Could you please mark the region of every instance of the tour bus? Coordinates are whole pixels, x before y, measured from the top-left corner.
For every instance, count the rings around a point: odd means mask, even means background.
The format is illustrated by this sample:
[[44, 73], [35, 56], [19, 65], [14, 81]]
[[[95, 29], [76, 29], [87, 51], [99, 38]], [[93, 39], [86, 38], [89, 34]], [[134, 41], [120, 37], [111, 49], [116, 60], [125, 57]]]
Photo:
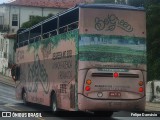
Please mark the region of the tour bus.
[[23, 101], [25, 103], [31, 102], [47, 106], [50, 106], [53, 112], [59, 111], [61, 109], [69, 111], [88, 111], [96, 113], [105, 111], [105, 114], [111, 115], [115, 111], [143, 111], [145, 108], [146, 93], [145, 95], [146, 74], [146, 22], [144, 9], [126, 5], [106, 4], [80, 4], [63, 12], [62, 12], [35, 25], [30, 28], [23, 30], [17, 32], [16, 55], [16, 63], [12, 69], [12, 75], [16, 84], [16, 98]]

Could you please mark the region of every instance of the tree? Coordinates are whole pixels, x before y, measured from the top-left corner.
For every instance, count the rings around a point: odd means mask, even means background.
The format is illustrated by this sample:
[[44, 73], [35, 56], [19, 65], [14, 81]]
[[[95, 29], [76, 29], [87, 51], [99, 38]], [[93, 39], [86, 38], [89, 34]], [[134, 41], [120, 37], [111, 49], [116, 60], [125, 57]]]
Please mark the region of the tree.
[[116, 3], [119, 4], [126, 4], [126, 1], [124, 0], [117, 0]]
[[33, 16], [31, 20], [26, 22], [22, 24], [21, 28], [28, 28], [46, 19], [54, 15], [50, 14], [46, 17], [37, 16]]
[[160, 9], [160, 1], [156, 0], [148, 0], [146, 4], [147, 21], [147, 55], [148, 67], [147, 65], [148, 69], [148, 80], [160, 79], [160, 74], [159, 76], [160, 70], [160, 46], [159, 48], [160, 44], [160, 11], [159, 13]]
[[144, 6], [145, 2], [145, 0], [128, 0], [128, 4], [132, 6], [140, 7]]

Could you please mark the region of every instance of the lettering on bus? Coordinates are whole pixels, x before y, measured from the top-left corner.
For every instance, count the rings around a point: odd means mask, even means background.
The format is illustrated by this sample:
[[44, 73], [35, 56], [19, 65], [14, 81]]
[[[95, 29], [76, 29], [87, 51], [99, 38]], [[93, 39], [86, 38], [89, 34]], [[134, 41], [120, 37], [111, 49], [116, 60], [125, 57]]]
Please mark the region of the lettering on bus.
[[49, 84], [48, 75], [45, 68], [43, 64], [41, 64], [39, 58], [38, 53], [35, 57], [35, 60], [33, 64], [31, 66], [30, 64], [28, 65], [29, 69], [28, 76], [28, 91], [31, 92], [37, 92], [38, 88], [38, 82], [40, 82], [42, 86], [45, 93], [47, 94], [49, 91]]
[[106, 90], [126, 90], [130, 88], [130, 86], [123, 86], [117, 85], [119, 86], [106, 85], [95, 85], [95, 87], [100, 88], [104, 88]]
[[24, 50], [19, 50], [17, 53], [17, 62], [18, 62], [24, 59]]
[[53, 60], [65, 58], [69, 58], [72, 57], [72, 50], [66, 50], [68, 51], [57, 52], [53, 53], [53, 59], [52, 57]]
[[71, 79], [72, 77], [72, 66], [73, 68], [72, 61], [72, 50], [66, 50], [68, 51], [57, 52], [53, 53], [53, 57], [52, 60], [53, 58], [53, 63], [52, 68], [58, 70], [58, 79]]
[[98, 17], [95, 18], [95, 29], [98, 31], [104, 30], [105, 29], [107, 31], [112, 31], [116, 29], [116, 27], [118, 27], [127, 32], [132, 32], [133, 30], [133, 28], [129, 23], [122, 19], [119, 19], [116, 15], [112, 14], [110, 15], [109, 13], [108, 16], [106, 18], [102, 19]]

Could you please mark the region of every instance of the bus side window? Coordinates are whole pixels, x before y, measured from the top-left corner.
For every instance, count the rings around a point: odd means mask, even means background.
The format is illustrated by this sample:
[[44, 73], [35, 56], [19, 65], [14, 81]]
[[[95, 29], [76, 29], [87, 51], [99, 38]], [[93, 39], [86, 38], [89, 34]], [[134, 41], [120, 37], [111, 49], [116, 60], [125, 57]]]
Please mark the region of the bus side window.
[[67, 32], [67, 26], [63, 27], [59, 29], [59, 34]]
[[28, 40], [24, 41], [24, 45], [23, 43], [24, 47], [26, 45], [28, 45]]
[[59, 17], [59, 34], [70, 31], [71, 30], [79, 28], [78, 27], [78, 23], [77, 25], [79, 18], [79, 9], [76, 9], [60, 16]]
[[57, 30], [55, 30], [50, 33], [50, 37], [53, 36], [57, 35]]
[[25, 31], [25, 32], [18, 34], [18, 47], [22, 47], [26, 45], [28, 45], [29, 31]]
[[73, 30], [78, 28], [78, 22], [76, 22], [68, 26], [68, 31]]
[[55, 18], [54, 16], [50, 18], [51, 20], [47, 22], [44, 22], [42, 25], [42, 31], [43, 39], [48, 38], [52, 36], [57, 35], [57, 19], [58, 21], [57, 17]]
[[43, 36], [43, 40], [44, 39], [49, 37], [49, 33], [45, 33]]
[[41, 25], [37, 26], [33, 28], [31, 28], [30, 33], [30, 38], [29, 43], [37, 42], [38, 41], [40, 36], [41, 36]]

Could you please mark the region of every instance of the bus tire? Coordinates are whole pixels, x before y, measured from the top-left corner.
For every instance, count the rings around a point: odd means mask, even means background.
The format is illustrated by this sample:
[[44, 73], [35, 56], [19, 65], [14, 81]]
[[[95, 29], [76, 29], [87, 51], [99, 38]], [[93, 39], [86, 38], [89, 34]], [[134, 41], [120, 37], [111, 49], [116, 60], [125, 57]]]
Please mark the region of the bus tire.
[[56, 94], [54, 92], [51, 97], [51, 109], [53, 113], [57, 113], [58, 109], [57, 104]]
[[100, 116], [111, 117], [113, 114], [113, 112], [109, 111], [95, 111], [94, 114], [94, 116]]
[[27, 99], [27, 95], [25, 91], [23, 91], [22, 95], [22, 99], [25, 106], [26, 105], [28, 104]]

